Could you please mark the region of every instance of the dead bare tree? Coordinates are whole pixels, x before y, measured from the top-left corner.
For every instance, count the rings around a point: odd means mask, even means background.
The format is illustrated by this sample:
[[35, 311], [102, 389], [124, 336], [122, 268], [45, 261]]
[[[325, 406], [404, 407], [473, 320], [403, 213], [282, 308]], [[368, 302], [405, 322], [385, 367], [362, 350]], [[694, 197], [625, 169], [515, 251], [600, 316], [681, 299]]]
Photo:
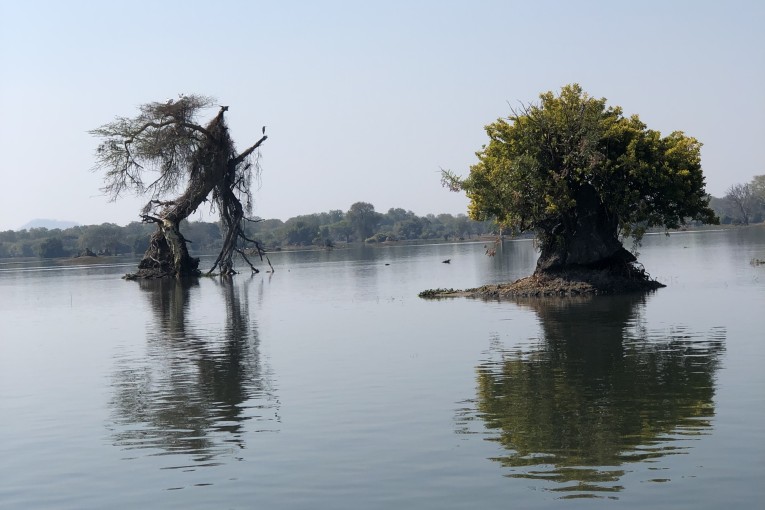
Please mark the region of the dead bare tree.
[[[200, 276], [199, 259], [189, 256], [187, 241], [179, 230], [180, 222], [195, 212], [200, 205], [209, 201], [211, 208], [219, 212], [223, 235], [223, 246], [208, 274], [218, 269], [220, 274], [235, 274], [233, 260], [234, 254], [239, 254], [253, 271], [258, 272], [246, 256], [246, 250], [263, 258], [264, 250], [258, 242], [247, 237], [244, 226], [245, 221], [258, 221], [248, 217], [252, 210], [251, 186], [253, 174], [259, 175], [259, 147], [267, 140], [264, 127], [262, 137], [241, 153], [237, 153], [224, 118], [229, 106], [220, 106], [217, 114], [205, 127], [198, 123], [197, 116], [201, 110], [216, 106], [213, 98], [196, 95], [180, 95], [179, 99], [141, 105], [137, 116], [130, 118], [117, 117], [114, 121], [91, 131], [92, 135], [102, 138], [96, 150], [95, 170], [105, 170], [105, 191], [113, 201], [126, 192], [132, 192], [151, 197], [140, 215], [144, 222], [156, 222], [157, 228], [136, 273], [128, 278], [148, 278]], [[167, 199], [184, 186], [184, 190], [178, 197]], [[146, 180], [150, 174], [154, 180]]]
[[728, 202], [736, 211], [740, 220], [744, 225], [748, 225], [757, 201], [752, 185], [748, 183], [743, 184], [736, 184], [729, 187], [726, 193], [725, 198]]

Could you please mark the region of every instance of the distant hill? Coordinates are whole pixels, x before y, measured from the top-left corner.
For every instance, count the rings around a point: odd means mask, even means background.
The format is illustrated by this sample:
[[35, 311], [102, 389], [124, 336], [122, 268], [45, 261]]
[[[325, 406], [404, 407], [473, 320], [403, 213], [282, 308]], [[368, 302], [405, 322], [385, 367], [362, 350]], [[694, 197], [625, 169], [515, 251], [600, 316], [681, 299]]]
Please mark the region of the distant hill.
[[19, 230], [27, 230], [35, 228], [60, 229], [64, 229], [80, 225], [79, 223], [70, 221], [66, 221], [50, 219], [34, 219], [21, 226]]

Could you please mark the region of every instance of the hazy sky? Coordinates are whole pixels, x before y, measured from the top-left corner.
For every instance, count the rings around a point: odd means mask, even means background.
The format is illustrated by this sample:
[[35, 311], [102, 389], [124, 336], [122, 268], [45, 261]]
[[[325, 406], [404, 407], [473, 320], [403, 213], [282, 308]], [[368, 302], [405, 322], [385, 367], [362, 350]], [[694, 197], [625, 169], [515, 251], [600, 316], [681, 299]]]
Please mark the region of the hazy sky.
[[270, 137], [263, 147], [261, 188], [255, 193], [257, 216], [280, 219], [333, 209], [347, 210], [354, 201], [370, 201], [380, 212], [398, 206], [418, 213], [465, 212], [468, 200], [439, 186], [440, 167], [466, 175], [486, 137], [483, 126], [509, 113], [510, 105], [537, 100], [539, 93], [576, 81], [593, 96], [605, 98], [664, 134], [680, 129], [703, 142], [703, 163], [708, 192], [721, 197], [728, 186], [765, 172], [765, 1], [688, 1], [337, 1], [69, 1], [0, 0], [0, 170], [2, 188], [0, 230], [17, 228], [33, 218], [53, 218], [86, 224], [133, 221], [146, 199], [127, 197], [114, 204], [101, 194], [102, 176], [91, 172], [97, 140], [86, 132], [120, 116], [134, 116], [137, 104], [192, 93], [211, 95], [227, 106], [232, 137], [242, 149], [256, 141], [264, 124]]

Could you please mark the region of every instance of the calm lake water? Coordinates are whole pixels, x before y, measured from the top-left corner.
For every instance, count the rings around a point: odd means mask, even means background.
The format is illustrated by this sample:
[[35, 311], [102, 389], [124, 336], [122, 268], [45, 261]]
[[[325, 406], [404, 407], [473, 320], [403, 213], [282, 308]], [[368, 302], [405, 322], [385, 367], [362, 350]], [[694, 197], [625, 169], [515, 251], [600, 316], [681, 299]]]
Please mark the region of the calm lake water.
[[596, 508], [756, 508], [765, 499], [765, 266], [750, 266], [751, 258], [765, 258], [765, 227], [731, 231], [647, 236], [639, 255], [648, 272], [669, 286], [651, 295], [501, 302], [461, 299], [425, 301], [416, 293], [434, 287], [464, 288], [521, 278], [533, 272], [536, 254], [530, 241], [507, 241], [494, 258], [485, 256], [482, 242], [271, 254], [276, 274], [239, 275], [230, 280], [204, 279], [188, 287], [172, 282], [127, 282], [119, 276], [134, 269], [136, 261], [120, 259], [110, 266], [74, 267], [0, 261], [0, 509], [247, 509]]

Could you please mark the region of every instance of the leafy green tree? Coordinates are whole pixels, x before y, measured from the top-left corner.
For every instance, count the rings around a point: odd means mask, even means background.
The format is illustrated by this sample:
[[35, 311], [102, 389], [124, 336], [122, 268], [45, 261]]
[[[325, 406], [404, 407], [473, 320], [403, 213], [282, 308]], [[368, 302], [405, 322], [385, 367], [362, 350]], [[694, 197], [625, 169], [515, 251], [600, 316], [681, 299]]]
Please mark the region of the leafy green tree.
[[[209, 252], [221, 247], [223, 233], [219, 223], [211, 223], [198, 221], [190, 222], [185, 220], [181, 223], [181, 227], [185, 233], [186, 240], [192, 243], [190, 248], [197, 252]], [[249, 228], [249, 225], [244, 226]]]
[[402, 208], [390, 208], [384, 216], [383, 222], [389, 224], [394, 225], [399, 222], [415, 217], [414, 213], [410, 211], [407, 211]]
[[23, 240], [25, 241], [19, 241], [13, 244], [9, 250], [10, 256], [13, 257], [32, 257], [35, 255], [32, 243], [29, 241]]
[[56, 234], [60, 233], [60, 229], [56, 229], [50, 230], [45, 227], [37, 227], [29, 229], [29, 239], [44, 239], [48, 237], [52, 234]]
[[275, 230], [280, 228], [285, 224], [279, 219], [268, 219], [253, 223], [252, 227], [253, 231], [257, 233], [262, 232], [269, 230]]
[[133, 254], [138, 255], [144, 253], [149, 247], [149, 237], [137, 237], [133, 239], [132, 248]]
[[760, 175], [758, 176], [754, 176], [750, 184], [755, 202], [754, 212], [752, 219], [753, 222], [762, 222], [765, 217], [765, 175]]
[[363, 241], [372, 235], [380, 222], [381, 215], [375, 211], [374, 207], [371, 203], [361, 202], [357, 202], [352, 204], [346, 216], [354, 232], [359, 240]]
[[62, 241], [59, 237], [51, 237], [43, 241], [39, 249], [39, 255], [43, 258], [54, 258], [65, 257], [69, 255], [64, 248]]
[[312, 245], [319, 236], [319, 229], [316, 223], [314, 222], [305, 221], [301, 219], [291, 223], [286, 234], [286, 239], [287, 244], [291, 245], [308, 246]]
[[318, 236], [312, 241], [314, 245], [326, 248], [333, 248], [334, 244], [332, 240], [330, 229], [328, 225], [322, 225], [319, 230]]
[[263, 246], [272, 247], [280, 246], [282, 239], [281, 233], [284, 228], [284, 222], [278, 219], [269, 219], [255, 222], [250, 222], [248, 226], [248, 232], [250, 232], [253, 239], [258, 240]]
[[537, 271], [554, 270], [572, 266], [624, 265], [634, 261], [634, 256], [622, 247], [620, 236], [633, 235], [638, 241], [648, 227], [677, 228], [689, 218], [707, 223], [718, 221], [708, 204], [700, 158], [700, 142], [677, 131], [663, 138], [660, 133], [649, 129], [636, 116], [624, 117], [620, 107], [607, 106], [604, 98], [598, 100], [585, 93], [578, 84], [563, 86], [559, 95], [548, 92], [540, 95], [541, 103], [522, 106], [508, 117], [486, 126], [489, 142], [477, 155], [479, 159], [464, 179], [448, 171], [443, 172], [443, 183], [453, 190], [464, 190], [470, 199], [469, 214], [475, 220], [496, 218], [500, 225], [516, 233], [534, 230], [540, 242], [541, 252]]
[[12, 243], [16, 241], [18, 237], [15, 231], [11, 230], [7, 230], [7, 231], [0, 232], [0, 241]]
[[330, 225], [330, 232], [332, 237], [337, 239], [341, 239], [348, 243], [350, 242], [351, 237], [353, 234], [353, 228], [350, 223], [346, 218], [340, 221]]
[[80, 243], [79, 249], [83, 250], [90, 249], [96, 252], [109, 253], [115, 254], [124, 249], [125, 252], [131, 251], [131, 247], [124, 248], [122, 241], [124, 238], [124, 229], [113, 223], [104, 223], [100, 225], [93, 225], [85, 227], [82, 234], [79, 239]]
[[423, 223], [421, 219], [415, 216], [415, 217], [408, 218], [397, 222], [396, 225], [395, 232], [398, 237], [404, 239], [419, 239], [422, 235], [423, 227]]
[[762, 204], [765, 204], [765, 175], [757, 175], [759, 176], [754, 176], [751, 182], [753, 193]]
[[322, 224], [327, 225], [333, 224], [339, 222], [344, 218], [345, 214], [343, 211], [338, 209], [339, 210], [331, 210], [326, 213], [322, 213]]
[[455, 219], [454, 224], [455, 232], [458, 238], [470, 237], [472, 233], [472, 225], [469, 219], [463, 214], [459, 214]]
[[422, 232], [420, 237], [423, 239], [435, 239], [440, 238], [446, 234], [446, 230], [444, 226], [434, 214], [428, 214], [421, 218], [422, 226]]

